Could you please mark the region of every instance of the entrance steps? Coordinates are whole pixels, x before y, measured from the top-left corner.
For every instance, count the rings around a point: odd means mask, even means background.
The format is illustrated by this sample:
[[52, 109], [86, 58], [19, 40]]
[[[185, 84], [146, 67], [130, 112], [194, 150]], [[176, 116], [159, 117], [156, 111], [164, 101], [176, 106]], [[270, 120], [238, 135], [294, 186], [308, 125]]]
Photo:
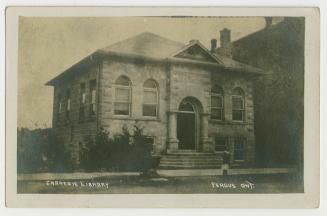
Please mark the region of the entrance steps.
[[191, 151], [187, 151], [183, 151], [170, 152], [168, 155], [163, 155], [160, 160], [159, 169], [199, 169], [220, 168], [222, 163], [222, 158], [221, 154], [211, 153], [204, 153]]

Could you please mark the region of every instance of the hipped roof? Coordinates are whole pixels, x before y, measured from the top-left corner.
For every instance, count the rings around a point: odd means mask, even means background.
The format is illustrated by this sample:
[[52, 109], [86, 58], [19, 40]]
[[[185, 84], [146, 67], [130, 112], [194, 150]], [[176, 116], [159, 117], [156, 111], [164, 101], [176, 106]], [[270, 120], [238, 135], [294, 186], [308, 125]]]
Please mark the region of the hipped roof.
[[113, 55], [131, 57], [138, 57], [151, 59], [161, 61], [161, 60], [174, 61], [174, 60], [178, 61], [191, 62], [194, 64], [206, 64], [205, 62], [176, 58], [175, 56], [185, 50], [194, 45], [197, 45], [217, 62], [213, 63], [206, 63], [209, 65], [224, 68], [230, 70], [234, 70], [246, 73], [255, 74], [263, 74], [262, 70], [236, 61], [231, 59], [209, 51], [198, 41], [193, 41], [186, 45], [182, 43], [171, 40], [149, 32], [145, 32], [135, 36], [98, 50], [86, 57], [51, 80], [45, 84], [50, 85], [54, 85], [60, 81], [67, 79], [80, 73], [86, 71], [80, 69], [91, 65], [93, 56], [98, 54], [103, 55]]

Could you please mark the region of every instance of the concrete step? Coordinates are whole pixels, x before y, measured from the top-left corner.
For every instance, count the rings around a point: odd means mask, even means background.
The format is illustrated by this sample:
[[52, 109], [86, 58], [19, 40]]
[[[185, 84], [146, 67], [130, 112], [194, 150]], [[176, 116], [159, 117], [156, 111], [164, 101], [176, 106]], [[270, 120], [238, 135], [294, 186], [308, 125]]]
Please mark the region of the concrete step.
[[221, 161], [215, 160], [210, 161], [206, 160], [207, 161], [202, 160], [194, 161], [189, 161], [186, 160], [182, 161], [161, 161], [162, 164], [166, 163], [169, 164], [187, 164], [185, 163], [194, 164], [211, 164], [209, 163], [216, 164], [221, 164]]
[[162, 163], [184, 163], [188, 162], [195, 163], [208, 163], [213, 162], [218, 163], [222, 163], [222, 160], [216, 159], [211, 159], [213, 160], [207, 159], [202, 160], [200, 159], [194, 159], [190, 160], [182, 159], [178, 160], [178, 159], [173, 160], [169, 159], [165, 159], [160, 161]]
[[187, 153], [183, 152], [182, 154], [179, 152], [175, 152], [175, 153], [162, 156], [159, 166], [160, 169], [185, 169], [216, 168], [220, 168], [222, 163], [222, 159], [221, 155], [217, 154], [210, 153], [188, 152]]
[[171, 151], [165, 156], [189, 156], [187, 155], [192, 156], [208, 156], [221, 155], [221, 153], [209, 153], [197, 152], [193, 150], [174, 150], [176, 151]]
[[220, 169], [221, 167], [221, 165], [196, 165], [198, 166], [190, 165], [161, 165], [160, 164], [159, 169]]
[[200, 161], [196, 162], [192, 161], [175, 161], [173, 162], [169, 161], [165, 161], [160, 163], [161, 164], [195, 164], [193, 165], [200, 164], [223, 164], [219, 161]]
[[221, 164], [160, 164], [159, 168], [166, 167], [184, 167], [195, 168], [214, 167], [221, 167]]
[[219, 158], [162, 158], [161, 161], [220, 161], [223, 159]]
[[222, 158], [222, 156], [218, 155], [165, 155], [161, 157], [163, 158], [178, 159], [183, 158], [190, 159], [194, 158], [195, 159], [203, 159], [207, 158], [209, 159]]

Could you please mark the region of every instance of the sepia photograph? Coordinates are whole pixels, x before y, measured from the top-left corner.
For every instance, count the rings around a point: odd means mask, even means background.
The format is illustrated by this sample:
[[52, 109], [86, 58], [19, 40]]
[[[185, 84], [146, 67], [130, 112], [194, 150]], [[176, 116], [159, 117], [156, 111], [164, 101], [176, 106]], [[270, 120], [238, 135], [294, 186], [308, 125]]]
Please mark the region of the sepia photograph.
[[19, 16], [17, 20], [17, 143], [9, 143], [16, 146], [16, 194], [203, 194], [304, 194], [304, 155], [305, 65], [306, 57], [305, 46], [306, 16], [234, 16], [192, 15], [110, 16], [109, 12], [107, 16]]

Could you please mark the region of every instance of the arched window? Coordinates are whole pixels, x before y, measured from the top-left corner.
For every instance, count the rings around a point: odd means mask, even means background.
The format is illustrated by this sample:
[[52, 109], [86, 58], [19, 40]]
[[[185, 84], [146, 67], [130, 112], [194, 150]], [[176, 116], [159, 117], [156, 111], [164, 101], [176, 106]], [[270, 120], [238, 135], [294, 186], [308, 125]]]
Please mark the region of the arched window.
[[158, 113], [158, 89], [157, 84], [154, 80], [150, 79], [144, 83], [143, 88], [144, 93], [143, 96], [143, 116], [147, 116], [156, 117]]
[[244, 121], [245, 119], [245, 106], [244, 93], [242, 89], [240, 88], [235, 88], [232, 93], [232, 119], [235, 121]]
[[219, 86], [218, 85], [214, 85], [211, 90], [211, 119], [219, 120], [223, 120], [224, 118], [224, 98], [223, 89]]
[[115, 95], [114, 110], [114, 114], [117, 115], [130, 115], [131, 99], [131, 83], [129, 79], [125, 76], [121, 76], [116, 80], [115, 85]]

